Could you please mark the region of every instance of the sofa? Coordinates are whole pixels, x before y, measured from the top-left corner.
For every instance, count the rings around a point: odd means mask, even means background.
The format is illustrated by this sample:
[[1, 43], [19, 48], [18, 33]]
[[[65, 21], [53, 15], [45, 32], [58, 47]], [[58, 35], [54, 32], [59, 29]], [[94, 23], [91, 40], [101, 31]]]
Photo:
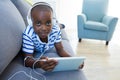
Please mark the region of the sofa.
[[[41, 74], [38, 74], [32, 71], [32, 68], [26, 67], [25, 68], [24, 63], [21, 49], [22, 39], [22, 33], [27, 25], [27, 23], [26, 16], [29, 9], [31, 7], [26, 1], [22, 0], [0, 0], [0, 80], [42, 80], [46, 79], [44, 80], [87, 80], [86, 76], [85, 76], [83, 71], [82, 69], [78, 70], [69, 71], [51, 72], [43, 72], [43, 71], [39, 69], [37, 71]], [[64, 48], [70, 55], [74, 56], [74, 53], [68, 39], [64, 27], [62, 30], [61, 28], [62, 36], [62, 41]], [[55, 57], [59, 57], [56, 53], [56, 52], [55, 48], [52, 49], [46, 52], [45, 56], [52, 57], [57, 56]], [[32, 79], [30, 77], [29, 75], [33, 75], [32, 76]]]

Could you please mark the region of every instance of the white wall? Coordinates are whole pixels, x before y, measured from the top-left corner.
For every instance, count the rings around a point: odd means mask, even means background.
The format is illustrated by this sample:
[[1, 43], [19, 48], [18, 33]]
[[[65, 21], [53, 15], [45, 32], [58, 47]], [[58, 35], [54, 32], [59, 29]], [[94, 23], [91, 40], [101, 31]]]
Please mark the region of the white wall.
[[120, 18], [120, 12], [119, 7], [120, 9], [120, 4], [119, 0], [109, 0], [109, 1], [108, 14], [114, 16], [115, 16]]
[[76, 26], [77, 22], [76, 19], [77, 21], [77, 16], [80, 12], [81, 14], [82, 0], [56, 0], [60, 2], [57, 2], [58, 9], [59, 11], [57, 13], [58, 19], [60, 23], [64, 23], [65, 24], [67, 28], [76, 27], [77, 25]]

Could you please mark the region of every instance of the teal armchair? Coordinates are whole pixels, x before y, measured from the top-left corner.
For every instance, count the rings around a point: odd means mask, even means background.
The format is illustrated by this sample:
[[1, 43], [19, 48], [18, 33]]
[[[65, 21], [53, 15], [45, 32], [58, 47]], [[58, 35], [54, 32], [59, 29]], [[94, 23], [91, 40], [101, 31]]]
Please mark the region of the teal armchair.
[[117, 17], [107, 16], [108, 2], [108, 0], [83, 0], [82, 13], [79, 15], [77, 15], [77, 22], [78, 34], [79, 42], [81, 42], [82, 38], [90, 39], [105, 40], [106, 42], [106, 44], [107, 46], [112, 37], [115, 29], [115, 27], [117, 23], [118, 19]]

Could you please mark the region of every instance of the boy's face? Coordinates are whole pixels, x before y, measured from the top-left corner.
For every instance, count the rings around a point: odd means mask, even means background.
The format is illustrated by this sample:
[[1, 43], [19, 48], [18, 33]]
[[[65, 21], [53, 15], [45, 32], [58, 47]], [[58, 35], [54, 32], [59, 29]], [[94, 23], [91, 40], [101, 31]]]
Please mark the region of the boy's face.
[[47, 10], [33, 10], [31, 14], [32, 19], [33, 23], [33, 27], [35, 31], [38, 35], [40, 39], [46, 39], [47, 38], [49, 33], [51, 32], [52, 26], [52, 13], [49, 9], [49, 11]]

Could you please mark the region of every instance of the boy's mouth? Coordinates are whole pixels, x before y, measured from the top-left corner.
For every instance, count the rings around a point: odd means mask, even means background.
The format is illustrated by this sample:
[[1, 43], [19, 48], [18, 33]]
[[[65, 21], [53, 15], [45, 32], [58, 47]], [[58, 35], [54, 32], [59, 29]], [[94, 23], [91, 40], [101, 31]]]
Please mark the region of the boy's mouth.
[[48, 35], [48, 33], [41, 33], [39, 34], [41, 38], [46, 38]]

